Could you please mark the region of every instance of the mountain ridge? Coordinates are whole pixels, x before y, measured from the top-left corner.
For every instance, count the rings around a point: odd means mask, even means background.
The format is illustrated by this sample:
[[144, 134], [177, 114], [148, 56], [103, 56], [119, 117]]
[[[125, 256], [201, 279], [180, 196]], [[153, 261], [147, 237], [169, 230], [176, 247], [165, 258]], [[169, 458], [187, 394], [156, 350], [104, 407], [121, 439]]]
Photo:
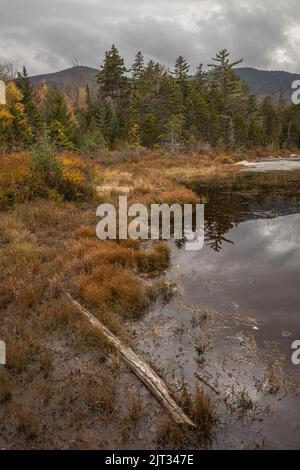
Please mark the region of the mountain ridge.
[[[261, 70], [250, 67], [241, 67], [235, 69], [242, 80], [248, 83], [253, 93], [262, 98], [269, 95], [275, 97], [283, 96], [286, 99], [290, 99], [292, 92], [291, 84], [296, 80], [300, 80], [300, 74], [283, 71], [273, 71]], [[67, 93], [73, 93], [87, 85], [92, 89], [96, 86], [98, 70], [88, 66], [76, 66], [56, 72], [31, 76], [32, 83], [37, 86], [43, 82], [48, 85], [55, 85], [63, 91]]]

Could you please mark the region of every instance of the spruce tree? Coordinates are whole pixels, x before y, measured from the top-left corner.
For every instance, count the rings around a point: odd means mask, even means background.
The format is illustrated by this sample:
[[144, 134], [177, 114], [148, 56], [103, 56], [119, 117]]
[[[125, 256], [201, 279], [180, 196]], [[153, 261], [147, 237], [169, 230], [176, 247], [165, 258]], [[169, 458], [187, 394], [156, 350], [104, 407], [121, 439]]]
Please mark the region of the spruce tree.
[[19, 72], [15, 81], [16, 84], [23, 96], [22, 103], [24, 107], [25, 112], [30, 123], [34, 139], [36, 139], [43, 126], [42, 116], [36, 104], [36, 97], [34, 89], [29, 77], [26, 67], [23, 67], [22, 73]]
[[54, 143], [60, 148], [68, 148], [73, 149], [74, 147], [72, 140], [72, 134], [74, 130], [74, 123], [68, 110], [65, 98], [61, 91], [56, 87], [48, 87], [44, 103], [44, 115], [47, 126], [50, 132], [50, 135]]
[[120, 55], [118, 50], [113, 44], [110, 51], [106, 51], [104, 60], [103, 65], [101, 65], [100, 71], [98, 74], [97, 79], [105, 98], [110, 98], [113, 106], [116, 107], [120, 100], [121, 93], [126, 81], [125, 75], [126, 69], [124, 63], [124, 59]]
[[222, 140], [224, 144], [234, 145], [233, 124], [233, 119], [243, 93], [239, 77], [234, 71], [234, 67], [242, 62], [242, 59], [232, 62], [229, 59], [229, 53], [226, 49], [222, 49], [217, 53], [215, 58], [211, 59], [215, 62], [209, 65], [210, 71], [210, 83], [217, 93], [217, 97], [220, 105], [220, 109], [222, 124], [222, 136], [220, 136], [220, 140]]
[[133, 80], [136, 81], [140, 80], [142, 77], [143, 72], [145, 67], [144, 64], [144, 59], [143, 55], [140, 50], [136, 55], [135, 58], [135, 60], [131, 68], [131, 75]]
[[189, 73], [190, 67], [185, 59], [181, 55], [176, 59], [174, 71], [174, 76], [177, 83], [181, 90], [184, 99], [185, 99], [187, 92], [187, 86], [189, 75]]

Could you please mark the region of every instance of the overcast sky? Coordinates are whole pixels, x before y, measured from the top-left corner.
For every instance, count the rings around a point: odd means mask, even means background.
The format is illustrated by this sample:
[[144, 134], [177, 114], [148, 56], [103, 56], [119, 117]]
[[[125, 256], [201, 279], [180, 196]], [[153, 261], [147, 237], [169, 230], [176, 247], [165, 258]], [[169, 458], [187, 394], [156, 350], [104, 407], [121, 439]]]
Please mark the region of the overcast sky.
[[0, 0], [0, 63], [7, 61], [13, 63], [16, 69], [25, 64], [31, 74], [35, 74], [55, 71], [72, 66], [72, 58], [76, 57], [80, 65], [99, 67], [105, 51], [115, 42], [129, 67], [136, 52], [140, 49], [148, 59], [153, 58], [170, 66], [174, 63], [176, 56], [182, 53], [194, 66], [201, 62], [207, 64], [218, 49], [225, 47], [231, 52], [234, 59], [244, 58], [244, 65], [265, 69], [282, 70], [300, 72], [300, 15], [299, 0], [120, 0]]

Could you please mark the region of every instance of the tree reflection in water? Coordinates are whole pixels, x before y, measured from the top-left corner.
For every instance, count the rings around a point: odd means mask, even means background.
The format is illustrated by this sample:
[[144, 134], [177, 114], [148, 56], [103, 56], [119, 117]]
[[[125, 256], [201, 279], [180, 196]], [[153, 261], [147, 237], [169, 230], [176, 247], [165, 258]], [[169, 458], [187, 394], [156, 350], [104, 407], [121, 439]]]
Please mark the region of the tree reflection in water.
[[[291, 201], [291, 212], [293, 212], [293, 200], [299, 200], [300, 192], [300, 172], [269, 172], [271, 173], [251, 174], [252, 173], [235, 175], [233, 178], [226, 181], [195, 182], [189, 186], [201, 196], [205, 195], [209, 202], [205, 206], [205, 239], [206, 245], [216, 252], [220, 252], [225, 243], [234, 244], [226, 235], [231, 229], [238, 226], [241, 222], [251, 218], [255, 218], [255, 210], [265, 205], [266, 209], [270, 209], [270, 201], [276, 201], [276, 209], [278, 200]], [[185, 246], [185, 240], [178, 240], [175, 245], [180, 249]], [[286, 212], [286, 203], [284, 206]]]

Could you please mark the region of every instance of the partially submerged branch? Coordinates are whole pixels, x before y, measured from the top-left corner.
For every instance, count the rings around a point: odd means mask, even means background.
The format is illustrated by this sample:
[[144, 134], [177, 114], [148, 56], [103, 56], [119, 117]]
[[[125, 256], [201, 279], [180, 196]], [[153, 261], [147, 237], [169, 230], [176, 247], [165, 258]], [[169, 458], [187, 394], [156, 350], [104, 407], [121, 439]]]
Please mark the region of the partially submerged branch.
[[146, 362], [137, 356], [130, 348], [126, 346], [97, 319], [85, 308], [73, 298], [70, 294], [66, 292], [66, 295], [71, 303], [78, 308], [78, 309], [93, 326], [99, 331], [100, 331], [110, 344], [118, 351], [134, 373], [138, 376], [157, 400], [162, 403], [172, 416], [177, 424], [186, 424], [190, 426], [195, 427], [194, 423], [190, 419], [175, 402], [170, 393], [167, 387], [160, 377], [156, 373]]

